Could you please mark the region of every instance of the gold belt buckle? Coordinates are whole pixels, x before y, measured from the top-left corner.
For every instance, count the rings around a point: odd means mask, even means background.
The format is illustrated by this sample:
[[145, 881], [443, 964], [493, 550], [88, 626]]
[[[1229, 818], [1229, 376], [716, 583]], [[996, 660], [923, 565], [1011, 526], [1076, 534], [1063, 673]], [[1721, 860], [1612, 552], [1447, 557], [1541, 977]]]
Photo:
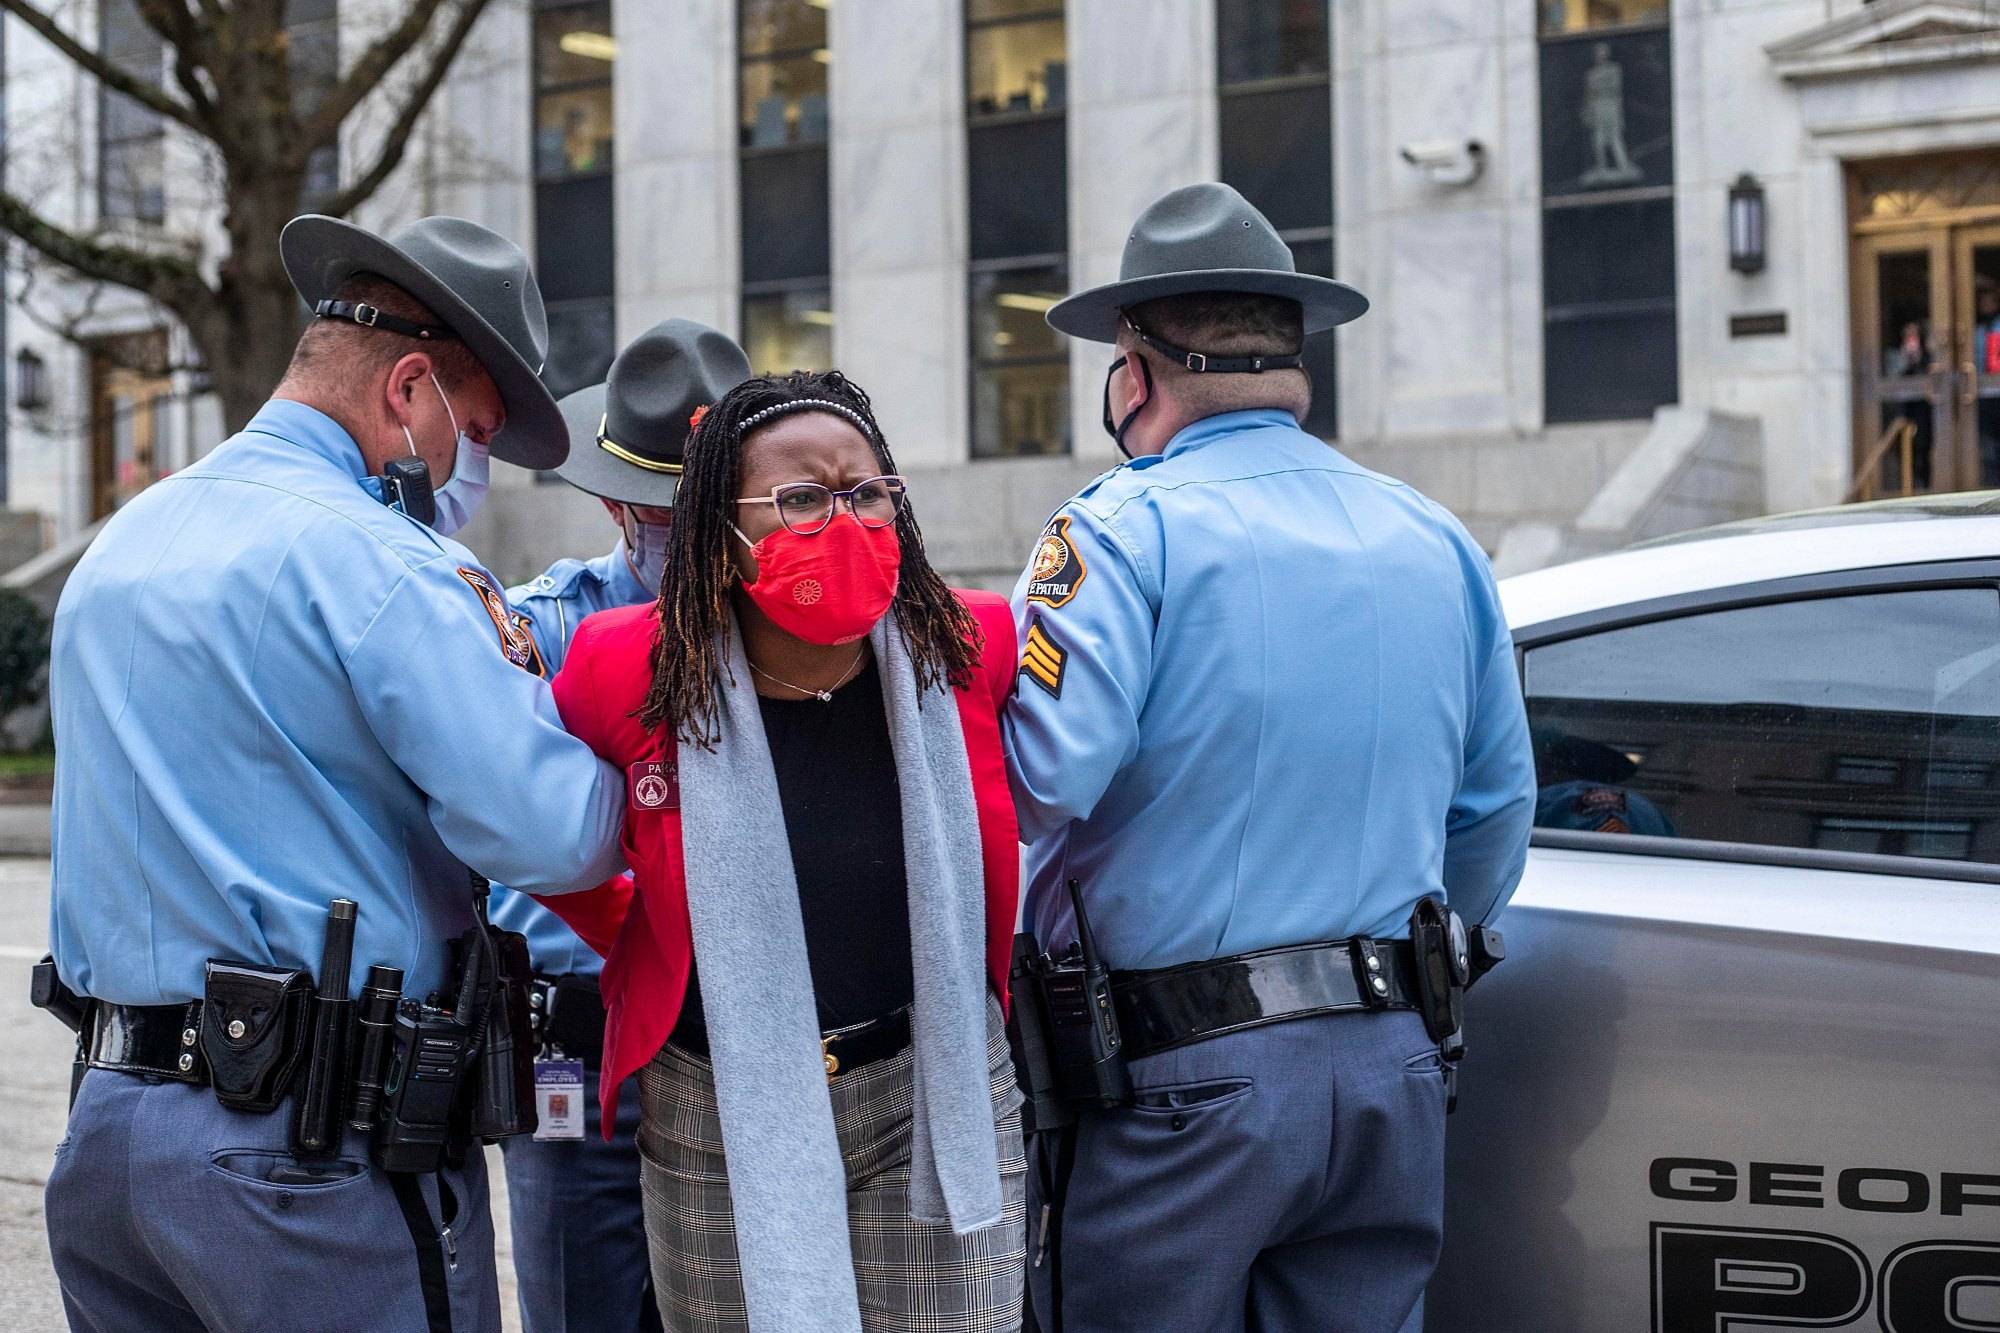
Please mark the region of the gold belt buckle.
[[838, 1057], [831, 1052], [832, 1043], [836, 1040], [836, 1035], [824, 1035], [822, 1039], [822, 1058], [827, 1081], [831, 1084], [840, 1068], [840, 1062]]

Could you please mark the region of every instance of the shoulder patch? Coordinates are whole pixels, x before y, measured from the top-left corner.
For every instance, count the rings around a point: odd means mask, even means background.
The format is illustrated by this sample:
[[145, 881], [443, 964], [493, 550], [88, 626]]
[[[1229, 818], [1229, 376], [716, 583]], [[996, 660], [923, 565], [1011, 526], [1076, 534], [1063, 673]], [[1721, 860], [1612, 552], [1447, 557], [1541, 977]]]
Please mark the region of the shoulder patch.
[[1069, 539], [1070, 516], [1062, 515], [1052, 520], [1040, 539], [1032, 558], [1026, 595], [1026, 600], [1060, 608], [1074, 597], [1087, 573], [1086, 567]]
[[1049, 632], [1038, 617], [1031, 622], [1025, 642], [1019, 670], [1039, 685], [1053, 697], [1060, 698], [1068, 653]]
[[510, 608], [505, 598], [483, 570], [460, 566], [456, 572], [478, 596], [497, 630], [502, 653], [513, 664], [539, 677], [546, 677], [547, 670], [531, 631], [529, 617]]

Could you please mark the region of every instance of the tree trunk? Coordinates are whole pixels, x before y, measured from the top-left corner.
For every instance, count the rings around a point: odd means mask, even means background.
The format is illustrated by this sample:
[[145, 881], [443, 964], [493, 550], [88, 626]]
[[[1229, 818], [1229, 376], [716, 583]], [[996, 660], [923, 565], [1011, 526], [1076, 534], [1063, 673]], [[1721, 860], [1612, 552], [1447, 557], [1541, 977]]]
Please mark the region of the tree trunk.
[[253, 181], [235, 182], [227, 224], [232, 249], [219, 274], [217, 300], [204, 317], [189, 321], [190, 332], [200, 347], [223, 412], [225, 431], [240, 430], [268, 398], [286, 370], [305, 319], [304, 309], [283, 269], [278, 246], [279, 232], [296, 211], [302, 180], [287, 174], [275, 174]]

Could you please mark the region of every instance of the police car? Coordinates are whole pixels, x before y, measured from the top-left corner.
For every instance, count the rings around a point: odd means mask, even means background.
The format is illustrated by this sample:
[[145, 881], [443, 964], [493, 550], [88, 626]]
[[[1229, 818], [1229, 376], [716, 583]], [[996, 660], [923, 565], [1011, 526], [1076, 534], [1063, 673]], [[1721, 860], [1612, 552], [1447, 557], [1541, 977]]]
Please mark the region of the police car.
[[1501, 588], [1517, 642], [1541, 788], [1528, 874], [1502, 919], [1511, 955], [1468, 998], [1468, 1054], [1451, 1132], [1446, 1249], [1426, 1306], [1429, 1330], [1704, 1333], [1800, 1326], [1899, 1333], [2000, 1328], [2000, 493], [1987, 492], [1788, 515], [1730, 525], [1508, 580]]

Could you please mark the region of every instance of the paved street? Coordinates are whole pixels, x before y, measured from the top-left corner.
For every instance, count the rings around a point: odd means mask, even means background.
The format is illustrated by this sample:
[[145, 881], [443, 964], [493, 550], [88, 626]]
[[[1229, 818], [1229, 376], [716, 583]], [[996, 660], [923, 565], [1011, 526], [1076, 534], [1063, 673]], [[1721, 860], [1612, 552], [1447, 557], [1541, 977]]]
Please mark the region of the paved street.
[[[31, 1008], [27, 1000], [31, 965], [45, 952], [49, 864], [45, 859], [0, 858], [0, 1071], [0, 1205], [0, 1329], [12, 1333], [56, 1333], [64, 1327], [56, 1282], [51, 1270], [41, 1211], [42, 1193], [55, 1146], [63, 1132], [72, 1043], [61, 1024]], [[490, 1152], [498, 1224], [503, 1317], [508, 1333], [518, 1331], [507, 1235], [506, 1202], [498, 1152]], [[46, 811], [0, 806], [0, 838], [32, 836], [36, 817], [46, 826]]]

